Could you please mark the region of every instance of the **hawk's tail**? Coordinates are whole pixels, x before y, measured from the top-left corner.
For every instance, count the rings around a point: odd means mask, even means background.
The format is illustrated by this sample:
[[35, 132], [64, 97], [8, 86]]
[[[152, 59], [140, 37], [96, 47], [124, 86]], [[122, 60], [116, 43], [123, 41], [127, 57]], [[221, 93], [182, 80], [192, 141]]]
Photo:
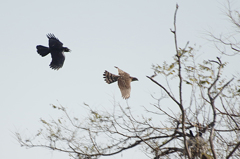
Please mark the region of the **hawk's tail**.
[[119, 76], [113, 74], [105, 70], [104, 74], [103, 75], [104, 77], [102, 78], [105, 78], [106, 83], [110, 84], [117, 81], [119, 77]]
[[49, 48], [41, 45], [39, 45], [35, 48], [37, 48], [37, 52], [42, 56], [44, 57], [45, 56], [49, 53], [50, 53], [50, 52]]

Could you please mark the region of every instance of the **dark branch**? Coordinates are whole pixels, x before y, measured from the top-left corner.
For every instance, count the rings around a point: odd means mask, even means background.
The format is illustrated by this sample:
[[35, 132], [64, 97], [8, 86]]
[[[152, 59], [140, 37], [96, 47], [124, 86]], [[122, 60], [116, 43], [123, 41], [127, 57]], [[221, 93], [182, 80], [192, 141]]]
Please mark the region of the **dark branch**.
[[229, 154], [226, 158], [227, 159], [229, 159], [233, 154], [240, 146], [240, 142], [238, 142], [236, 146], [234, 148]]

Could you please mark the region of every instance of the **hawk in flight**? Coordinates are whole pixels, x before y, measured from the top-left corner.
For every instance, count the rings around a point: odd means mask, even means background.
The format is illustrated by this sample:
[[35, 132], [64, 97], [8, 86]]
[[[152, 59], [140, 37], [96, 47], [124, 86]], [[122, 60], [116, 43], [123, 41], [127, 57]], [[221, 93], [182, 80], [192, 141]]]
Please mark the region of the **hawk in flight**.
[[132, 77], [127, 73], [123, 71], [117, 67], [116, 66], [114, 67], [118, 69], [118, 71], [119, 75], [115, 75], [105, 70], [104, 74], [103, 75], [105, 79], [106, 83], [110, 84], [116, 82], [114, 81], [118, 81], [118, 85], [120, 89], [122, 96], [124, 99], [128, 99], [130, 96], [131, 88], [131, 84], [129, 84], [133, 81], [138, 81], [138, 79], [134, 77]]
[[53, 69], [56, 70], [60, 69], [63, 66], [65, 58], [64, 52], [70, 52], [70, 49], [66, 48], [68, 47], [63, 47], [63, 43], [59, 41], [60, 40], [53, 35], [55, 34], [50, 34], [52, 33], [48, 34], [47, 33], [48, 40], [49, 38], [49, 47], [41, 46], [43, 45], [38, 45], [36, 46], [38, 54], [42, 56], [43, 57], [51, 53], [52, 60], [49, 66]]

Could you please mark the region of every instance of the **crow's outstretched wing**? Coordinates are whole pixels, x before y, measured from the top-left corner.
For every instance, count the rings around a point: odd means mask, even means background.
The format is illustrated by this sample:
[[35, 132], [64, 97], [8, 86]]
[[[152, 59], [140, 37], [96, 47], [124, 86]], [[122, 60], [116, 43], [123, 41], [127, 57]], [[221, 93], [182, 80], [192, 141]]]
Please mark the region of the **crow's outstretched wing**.
[[63, 66], [65, 59], [65, 57], [63, 51], [56, 50], [56, 51], [54, 50], [52, 51], [51, 52], [52, 60], [49, 66], [50, 66], [50, 68], [57, 70], [61, 68]]
[[50, 52], [49, 48], [41, 45], [38, 45], [36, 46], [38, 54], [42, 56], [43, 57], [50, 53]]
[[63, 48], [63, 43], [59, 41], [59, 39], [55, 37], [55, 35], [50, 33], [48, 34], [47, 35], [48, 39], [49, 37], [49, 48], [52, 50], [57, 49], [58, 50], [62, 50]]

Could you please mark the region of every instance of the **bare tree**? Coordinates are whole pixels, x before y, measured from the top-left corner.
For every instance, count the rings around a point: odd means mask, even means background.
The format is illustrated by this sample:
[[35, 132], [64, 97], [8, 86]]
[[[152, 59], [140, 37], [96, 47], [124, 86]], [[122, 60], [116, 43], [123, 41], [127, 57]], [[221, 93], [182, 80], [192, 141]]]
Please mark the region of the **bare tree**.
[[[169, 30], [173, 33], [176, 52], [172, 62], [169, 65], [166, 61], [161, 65], [153, 65], [154, 75], [146, 77], [154, 84], [162, 90], [162, 95], [157, 97], [153, 96], [156, 100], [156, 104], [152, 104], [150, 108], [145, 106], [146, 114], [136, 117], [129, 107], [125, 108], [115, 102], [113, 105], [113, 110], [105, 111], [93, 110], [89, 105], [85, 104], [88, 109], [89, 113], [87, 118], [80, 119], [75, 117], [71, 117], [65, 107], [53, 105], [53, 108], [63, 112], [64, 116], [58, 119], [48, 121], [41, 119], [44, 127], [38, 131], [36, 135], [31, 138], [24, 139], [20, 133], [16, 132], [16, 136], [20, 145], [28, 148], [37, 147], [42, 147], [61, 152], [68, 153], [72, 158], [83, 159], [96, 159], [102, 156], [111, 156], [129, 150], [138, 146], [144, 154], [154, 159], [167, 158], [239, 158], [240, 154], [239, 146], [240, 144], [240, 130], [239, 126], [240, 120], [240, 90], [237, 80], [223, 78], [222, 74], [226, 64], [218, 57], [214, 60], [206, 60], [201, 63], [197, 63], [195, 58], [196, 52], [194, 48], [190, 47], [188, 43], [182, 48], [178, 46], [177, 33], [177, 16], [178, 6], [177, 4], [174, 16], [174, 29]], [[164, 78], [166, 84], [161, 83], [156, 80], [155, 76], [161, 76], [161, 82]], [[160, 116], [164, 116], [166, 120], [161, 122], [156, 119]], [[172, 88], [177, 83], [177, 89]], [[166, 106], [170, 104], [171, 108]], [[168, 99], [167, 103], [164, 99]]]
[[[238, 38], [239, 38], [240, 28], [240, 14], [238, 10], [232, 9], [232, 5], [230, 1], [231, 0], [226, 0], [227, 2], [226, 8], [227, 12], [225, 13], [228, 18], [236, 31], [233, 32], [235, 33], [222, 33], [218, 36], [214, 35], [213, 33], [209, 33], [210, 37], [212, 38], [215, 43], [215, 45], [222, 54], [232, 56], [239, 54], [240, 54], [240, 44]], [[229, 47], [231, 50], [232, 51], [227, 51], [228, 49]], [[222, 45], [223, 44], [225, 45]]]

